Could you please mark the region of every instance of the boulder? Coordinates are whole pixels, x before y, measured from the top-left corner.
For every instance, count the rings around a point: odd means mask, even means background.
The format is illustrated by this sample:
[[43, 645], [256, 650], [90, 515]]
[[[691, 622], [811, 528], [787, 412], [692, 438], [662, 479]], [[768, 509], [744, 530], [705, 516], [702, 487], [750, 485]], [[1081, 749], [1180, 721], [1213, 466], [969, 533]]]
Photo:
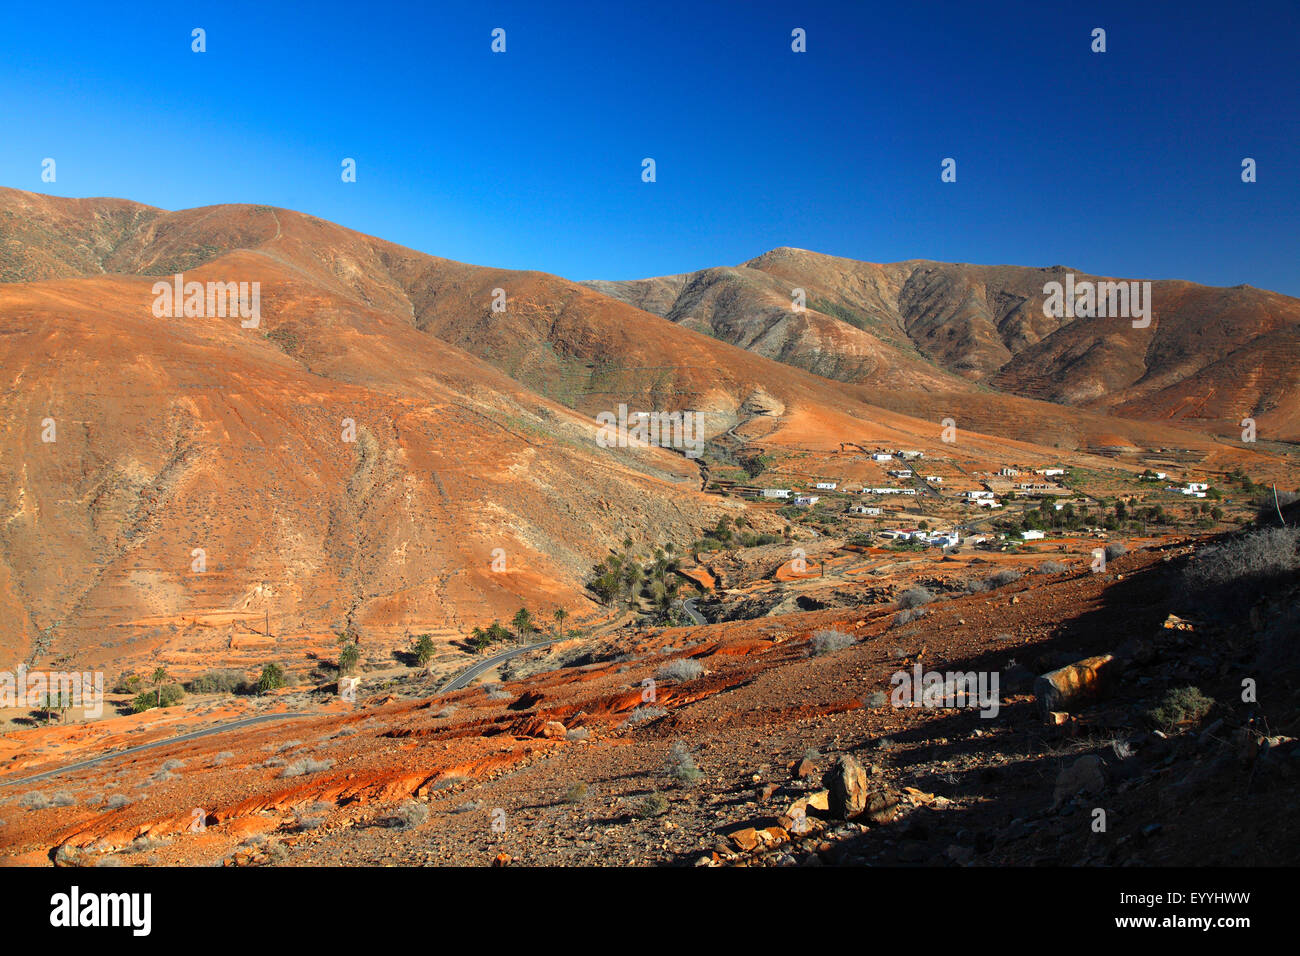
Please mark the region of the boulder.
[[1049, 672], [1038, 677], [1034, 685], [1034, 692], [1044, 713], [1068, 711], [1076, 704], [1101, 695], [1115, 675], [1116, 665], [1114, 655], [1107, 654], [1084, 659]]
[[[864, 816], [873, 824], [887, 823], [897, 819], [901, 812], [901, 803], [897, 795], [891, 792], [887, 787], [870, 785], [867, 773], [853, 757], [844, 754], [826, 776], [828, 811], [835, 818], [848, 820]], [[815, 806], [813, 799], [814, 795], [810, 795], [808, 805]]]
[[815, 775], [816, 771], [816, 766], [811, 760], [804, 758], [795, 764], [792, 773], [794, 778], [799, 779], [809, 778]]
[[868, 797], [867, 775], [863, 768], [852, 756], [842, 755], [823, 780], [829, 793], [829, 811], [835, 817], [846, 820], [858, 816], [866, 809]]

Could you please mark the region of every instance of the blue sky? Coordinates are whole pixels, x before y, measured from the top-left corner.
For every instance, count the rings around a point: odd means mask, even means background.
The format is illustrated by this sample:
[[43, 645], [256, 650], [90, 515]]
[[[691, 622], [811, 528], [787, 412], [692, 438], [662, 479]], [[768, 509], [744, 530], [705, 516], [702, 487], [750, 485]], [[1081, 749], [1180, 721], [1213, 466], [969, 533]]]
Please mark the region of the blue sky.
[[[230, 201], [291, 207], [446, 258], [585, 278], [632, 278], [738, 263], [782, 244], [872, 261], [908, 259], [1069, 266], [1093, 273], [1261, 286], [1300, 296], [1300, 3], [710, 3], [324, 3], [309, 11], [281, 3], [11, 5], [0, 33], [0, 184], [61, 196], [119, 196], [173, 209]], [[1258, 182], [1241, 183], [1242, 157], [1258, 161]], [[1092, 28], [1107, 29], [1107, 53], [1090, 52]], [[357, 183], [340, 182], [342, 158], [357, 159]], [[957, 159], [957, 183], [939, 181], [944, 157]], [[207, 53], [190, 52], [193, 27], [207, 30]], [[807, 53], [790, 51], [793, 28], [807, 30]], [[489, 50], [494, 27], [506, 29], [506, 54]], [[640, 181], [644, 157], [656, 159], [657, 183]], [[40, 181], [45, 156], [57, 160], [57, 182]]]

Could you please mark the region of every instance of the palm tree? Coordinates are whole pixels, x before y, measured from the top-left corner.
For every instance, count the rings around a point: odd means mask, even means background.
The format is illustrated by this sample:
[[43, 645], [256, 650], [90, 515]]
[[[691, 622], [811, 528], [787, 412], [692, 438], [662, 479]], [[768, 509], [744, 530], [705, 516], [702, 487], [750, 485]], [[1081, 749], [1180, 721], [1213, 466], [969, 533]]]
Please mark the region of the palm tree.
[[155, 685], [157, 694], [157, 705], [161, 708], [161, 690], [163, 683], [170, 679], [170, 676], [163, 666], [158, 666], [151, 676], [151, 682]]
[[343, 645], [338, 662], [339, 673], [344, 676], [352, 674], [360, 663], [361, 656], [357, 643], [350, 641]]
[[433, 659], [435, 648], [431, 634], [426, 633], [421, 635], [416, 639], [415, 648], [415, 654], [418, 665], [427, 666], [429, 662]]
[[568, 616], [568, 612], [563, 607], [559, 607], [553, 612], [553, 616], [556, 623], [556, 628], [557, 634], [563, 634], [563, 625]]
[[526, 607], [521, 607], [516, 613], [512, 619], [512, 624], [518, 634], [522, 637], [534, 631], [536, 627], [532, 614], [528, 611]]

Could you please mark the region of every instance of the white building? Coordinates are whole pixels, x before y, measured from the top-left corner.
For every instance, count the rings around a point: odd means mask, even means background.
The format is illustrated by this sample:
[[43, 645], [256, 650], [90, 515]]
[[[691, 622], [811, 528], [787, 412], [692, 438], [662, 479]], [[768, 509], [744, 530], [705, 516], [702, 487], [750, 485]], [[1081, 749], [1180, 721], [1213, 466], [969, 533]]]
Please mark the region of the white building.
[[910, 469], [896, 469], [888, 471], [888, 474], [893, 477], [900, 478], [909, 478], [913, 477], [914, 472]]
[[900, 459], [907, 460], [914, 460], [923, 458], [923, 453], [919, 451], [908, 450], [898, 451], [897, 455]]
[[855, 505], [849, 510], [853, 513], [868, 515], [879, 515], [883, 512], [879, 506]]
[[1195, 492], [1208, 491], [1209, 487], [1208, 483], [1196, 482], [1187, 482], [1186, 487], [1187, 491]]
[[1031, 529], [1022, 532], [1020, 537], [1024, 540], [1036, 540], [1043, 539], [1045, 535], [1044, 531]]
[[925, 476], [925, 480], [930, 483], [937, 484], [941, 484], [943, 481], [942, 476], [932, 475]]
[[892, 460], [893, 456], [892, 453], [884, 452], [875, 452], [871, 454], [872, 460], [879, 462], [886, 462]]
[[835, 490], [837, 486], [837, 482], [817, 482], [815, 486], [817, 490]]
[[1066, 474], [1066, 469], [1061, 467], [1052, 467], [1046, 468], [1035, 469], [1035, 473], [1050, 477], [1051, 476], [1062, 476]]
[[962, 493], [967, 500], [993, 499], [995, 494], [991, 491], [977, 490], [970, 490]]
[[819, 496], [809, 495], [802, 495], [795, 497], [794, 504], [800, 506], [806, 506], [810, 507], [820, 500]]
[[994, 509], [1002, 507], [1000, 503], [990, 498], [983, 498], [974, 500], [974, 504], [979, 507]]
[[952, 547], [958, 545], [960, 540], [959, 535], [955, 532], [941, 532], [930, 535], [928, 541], [932, 546], [947, 547]]
[[791, 489], [763, 489], [762, 496], [766, 498], [789, 498], [791, 495]]

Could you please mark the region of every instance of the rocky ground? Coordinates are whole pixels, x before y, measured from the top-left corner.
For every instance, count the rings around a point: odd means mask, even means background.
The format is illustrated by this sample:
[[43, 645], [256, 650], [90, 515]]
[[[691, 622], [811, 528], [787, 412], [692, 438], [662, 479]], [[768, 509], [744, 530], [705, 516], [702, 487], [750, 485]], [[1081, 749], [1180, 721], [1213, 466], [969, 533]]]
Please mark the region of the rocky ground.
[[[894, 603], [790, 614], [778, 618], [616, 634], [592, 644], [580, 659], [561, 649], [532, 676], [443, 695], [413, 674], [350, 706], [323, 692], [292, 691], [256, 703], [257, 711], [307, 714], [129, 754], [43, 781], [0, 788], [0, 851], [8, 864], [151, 865], [519, 864], [698, 865], [1282, 864], [1300, 861], [1296, 790], [1300, 696], [1295, 692], [1295, 593], [1269, 595], [1231, 625], [1188, 622], [1174, 614], [1174, 582], [1192, 547], [1173, 543], [1117, 557], [1099, 574], [1078, 563], [1055, 575], [1031, 575], [982, 593], [942, 592], [906, 625]], [[159, 739], [252, 712], [244, 698], [182, 714], [156, 711], [85, 725], [22, 731], [23, 746], [0, 750], [0, 784], [114, 748]], [[976, 709], [896, 706], [892, 675], [921, 670], [996, 673], [1000, 681], [996, 715]], [[1214, 703], [1157, 727], [1146, 714], [1174, 687], [1199, 687]], [[1255, 680], [1257, 703], [1242, 702], [1242, 680]]]

